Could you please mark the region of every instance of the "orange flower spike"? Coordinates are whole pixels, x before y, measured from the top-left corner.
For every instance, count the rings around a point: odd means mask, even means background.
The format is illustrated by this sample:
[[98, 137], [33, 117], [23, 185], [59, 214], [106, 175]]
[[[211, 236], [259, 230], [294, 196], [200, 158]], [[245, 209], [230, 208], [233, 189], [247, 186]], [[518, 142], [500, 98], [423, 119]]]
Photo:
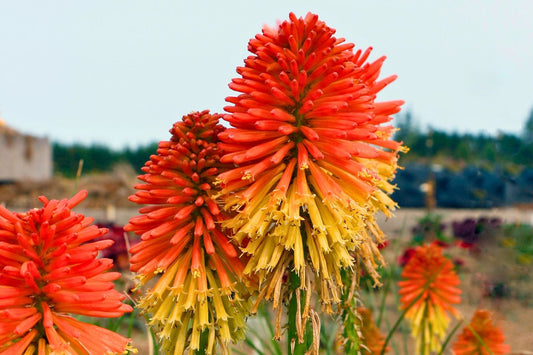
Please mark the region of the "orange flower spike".
[[[510, 346], [505, 344], [504, 345], [505, 337], [502, 330], [494, 325], [492, 321], [490, 312], [483, 310], [476, 310], [470, 323], [458, 337], [452, 348], [455, 355], [465, 355], [476, 354], [487, 355], [491, 354], [496, 355], [502, 355], [510, 353]], [[483, 343], [481, 343], [479, 339], [481, 339]]]
[[410, 306], [405, 317], [411, 322], [412, 334], [416, 340], [416, 348], [419, 353], [424, 354], [440, 349], [440, 343], [445, 336], [450, 320], [447, 311], [457, 317], [459, 313], [452, 305], [460, 303], [461, 290], [457, 288], [460, 282], [451, 261], [442, 255], [442, 248], [435, 244], [431, 244], [416, 248], [415, 252], [404, 268], [401, 275], [404, 280], [399, 282], [401, 308], [405, 309]]
[[[377, 355], [381, 354], [381, 351], [385, 342], [384, 336], [382, 335], [374, 322], [371, 311], [369, 309], [361, 307], [357, 307], [357, 312], [360, 317], [359, 320], [358, 329], [361, 334], [361, 341], [364, 346], [360, 348], [361, 354]], [[389, 351], [388, 346], [385, 352]]]
[[[364, 259], [371, 275], [377, 277], [376, 267], [382, 256], [369, 251], [377, 250], [373, 236], [380, 239], [382, 233], [376, 226], [372, 215], [378, 209], [386, 211], [395, 205], [382, 197], [394, 175], [397, 155], [402, 145], [374, 133], [384, 129], [380, 124], [391, 120], [390, 115], [399, 111], [402, 101], [383, 103], [375, 102], [376, 94], [394, 80], [393, 76], [377, 81], [384, 57], [370, 63], [365, 63], [371, 50], [354, 52], [354, 45], [334, 36], [335, 31], [310, 13], [301, 19], [291, 13], [289, 19], [272, 28], [266, 27], [248, 43], [251, 54], [237, 70], [240, 77], [233, 79], [229, 87], [241, 94], [225, 99], [231, 104], [224, 109], [229, 113], [223, 117], [233, 126], [220, 134], [221, 146], [229, 148], [222, 161], [239, 165], [217, 176], [221, 183], [225, 211], [240, 211], [222, 224], [234, 231], [238, 242], [245, 236], [251, 240], [244, 250], [250, 257], [245, 273], [259, 276], [266, 300], [276, 297], [275, 304], [283, 297], [282, 292], [273, 292], [284, 272], [276, 268], [285, 262], [290, 270], [297, 270], [303, 281], [306, 270], [315, 273], [317, 286], [332, 288], [332, 292], [319, 290], [324, 305], [337, 302], [342, 284], [337, 278], [340, 268], [354, 266], [350, 253], [359, 250], [355, 256]], [[364, 166], [374, 178], [369, 180], [344, 168], [352, 162]], [[310, 225], [308, 238], [317, 239], [319, 248], [302, 240], [303, 220]], [[254, 185], [263, 179], [269, 182], [267, 191]], [[390, 169], [378, 169], [377, 160], [385, 160]], [[261, 196], [251, 197], [242, 191], [260, 191]], [[359, 248], [362, 244], [375, 246]]]
[[[150, 326], [157, 332], [164, 350], [168, 353], [180, 352], [184, 349], [197, 350], [201, 333], [208, 332], [208, 337], [219, 340], [225, 348], [228, 342], [243, 338], [245, 324], [244, 320], [248, 312], [248, 292], [239, 280], [243, 268], [235, 248], [225, 234], [220, 231], [220, 222], [229, 217], [217, 206], [216, 199], [219, 188], [214, 183], [216, 175], [227, 170], [227, 165], [220, 160], [220, 149], [217, 145], [217, 135], [225, 130], [218, 122], [221, 116], [204, 111], [191, 113], [173, 125], [171, 140], [160, 142], [156, 155], [152, 155], [143, 168], [145, 174], [138, 177], [145, 183], [136, 185], [137, 193], [129, 199], [137, 203], [150, 204], [140, 209], [141, 215], [131, 218], [125, 229], [141, 236], [141, 242], [131, 248], [131, 270], [137, 272], [141, 286], [160, 272], [162, 276], [140, 301], [139, 307], [151, 315]], [[213, 342], [206, 351], [210, 355], [216, 351]], [[262, 152], [257, 150], [251, 154], [262, 156]], [[240, 297], [232, 297], [237, 293]]]
[[121, 353], [129, 349], [129, 339], [103, 328], [92, 326], [101, 335], [97, 345], [85, 333], [90, 325], [76, 320], [79, 325], [77, 330], [65, 326], [59, 319], [67, 318], [67, 313], [106, 318], [119, 317], [132, 310], [131, 306], [122, 303], [124, 296], [114, 289], [113, 281], [120, 277], [120, 273], [106, 272], [113, 266], [110, 259], [97, 259], [98, 251], [113, 245], [110, 240], [91, 241], [106, 234], [108, 229], [91, 226], [92, 220], [70, 210], [87, 196], [87, 191], [81, 191], [69, 200], [50, 200], [40, 197], [43, 207], [24, 213], [13, 213], [0, 206], [0, 354], [21, 354], [46, 353], [66, 351], [72, 354], [86, 354]]

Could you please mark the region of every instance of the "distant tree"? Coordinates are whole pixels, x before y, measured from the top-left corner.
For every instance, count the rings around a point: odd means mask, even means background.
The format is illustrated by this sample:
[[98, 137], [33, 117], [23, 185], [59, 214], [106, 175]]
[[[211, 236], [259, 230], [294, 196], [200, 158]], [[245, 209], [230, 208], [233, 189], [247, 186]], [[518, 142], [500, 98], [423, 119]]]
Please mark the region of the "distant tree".
[[458, 143], [453, 146], [454, 148], [454, 152], [453, 156], [464, 161], [469, 161], [471, 160], [472, 152], [468, 141], [466, 140], [460, 140]]
[[496, 142], [499, 155], [499, 162], [507, 161], [520, 162], [518, 154], [522, 146], [523, 141], [517, 136], [512, 134], [506, 134], [502, 133], [498, 135]]
[[529, 114], [529, 116], [526, 120], [523, 130], [523, 139], [528, 143], [532, 143], [533, 141], [533, 108], [532, 108]]
[[489, 162], [493, 163], [496, 161], [497, 155], [497, 150], [494, 141], [489, 141], [484, 144], [483, 145], [481, 150], [478, 151], [481, 153], [477, 153], [485, 160]]
[[83, 160], [83, 172], [86, 173], [103, 171], [107, 171], [111, 170], [112, 166], [120, 160], [119, 154], [118, 153], [103, 145], [97, 145], [85, 146], [80, 144], [68, 145], [55, 142], [53, 145], [54, 167], [55, 172], [57, 172], [69, 177], [75, 176], [80, 160]]
[[83, 173], [100, 172], [111, 171], [115, 164], [123, 162], [129, 163], [133, 168], [140, 171], [146, 161], [150, 160], [150, 155], [156, 153], [158, 143], [153, 143], [138, 147], [134, 149], [128, 148], [118, 151], [112, 149], [103, 145], [95, 144], [88, 146], [78, 144], [70, 145], [54, 142], [53, 144], [54, 166], [54, 171], [68, 177], [75, 177], [80, 160], [83, 160]]
[[407, 110], [404, 115], [399, 115], [396, 120], [396, 128], [398, 128], [394, 138], [399, 141], [404, 142], [404, 145], [410, 147], [413, 143], [421, 134], [419, 129], [416, 125], [413, 119], [413, 115], [412, 115], [411, 111]]
[[123, 160], [124, 160], [130, 163], [134, 169], [139, 170], [139, 171], [150, 158], [151, 155], [156, 153], [158, 147], [158, 143], [154, 142], [137, 148], [136, 149], [126, 148], [122, 153]]

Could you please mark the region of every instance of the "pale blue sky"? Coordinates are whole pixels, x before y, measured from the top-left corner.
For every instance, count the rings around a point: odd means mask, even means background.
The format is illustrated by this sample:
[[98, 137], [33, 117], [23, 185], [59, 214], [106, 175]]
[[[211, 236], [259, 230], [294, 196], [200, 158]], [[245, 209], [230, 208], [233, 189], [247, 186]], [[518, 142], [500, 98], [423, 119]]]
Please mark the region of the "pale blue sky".
[[533, 104], [533, 1], [501, 1], [479, 0], [473, 1], [355, 0], [187, 1], [129, 0], [53, 1], [0, 0], [0, 115], [6, 123], [20, 131], [66, 142], [100, 142], [119, 148], [168, 138], [168, 130], [177, 119], [193, 110], [209, 109], [221, 113], [225, 97], [233, 94], [227, 86], [248, 53], [246, 49], [249, 38], [260, 32], [263, 24], [274, 25], [278, 19], [286, 19], [290, 10], [302, 16], [308, 11], [315, 12], [342, 37], [362, 48], [374, 46], [373, 58], [387, 54], [383, 75], [398, 73], [399, 79], [384, 91], [381, 99], [404, 99], [420, 125], [462, 132], [519, 132]]

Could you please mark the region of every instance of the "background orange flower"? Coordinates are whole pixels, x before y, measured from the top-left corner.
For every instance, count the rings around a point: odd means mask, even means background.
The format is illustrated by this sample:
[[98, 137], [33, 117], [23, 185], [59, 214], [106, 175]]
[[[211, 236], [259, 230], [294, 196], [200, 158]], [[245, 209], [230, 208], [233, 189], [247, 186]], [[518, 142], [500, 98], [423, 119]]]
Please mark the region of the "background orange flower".
[[460, 284], [459, 278], [454, 269], [453, 263], [442, 254], [442, 248], [435, 244], [431, 244], [417, 247], [402, 271], [401, 277], [405, 280], [399, 282], [401, 299], [401, 309], [407, 309], [406, 318], [411, 322], [412, 333], [415, 338], [417, 352], [423, 354], [440, 350], [440, 342], [444, 337], [450, 321], [449, 313], [458, 317], [459, 313], [452, 305], [460, 303], [461, 290], [456, 287]]
[[[384, 336], [380, 332], [373, 320], [372, 313], [368, 308], [358, 307], [357, 312], [360, 317], [360, 321], [358, 325], [361, 336], [361, 342], [363, 346], [361, 348], [361, 354], [380, 355], [385, 342]], [[388, 346], [385, 352], [389, 350]]]
[[505, 337], [502, 330], [494, 325], [492, 321], [490, 312], [486, 310], [476, 310], [470, 323], [459, 336], [452, 349], [455, 355], [472, 355], [476, 354], [483, 355], [499, 355], [508, 354], [510, 351], [510, 346], [505, 344], [504, 345]]

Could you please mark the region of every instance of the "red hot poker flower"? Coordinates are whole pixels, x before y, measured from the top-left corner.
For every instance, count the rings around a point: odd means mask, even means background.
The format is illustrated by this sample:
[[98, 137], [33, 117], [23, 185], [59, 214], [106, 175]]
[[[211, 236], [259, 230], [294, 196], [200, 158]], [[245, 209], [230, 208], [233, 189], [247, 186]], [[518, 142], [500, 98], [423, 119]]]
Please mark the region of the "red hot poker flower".
[[[495, 326], [492, 321], [490, 312], [483, 310], [477, 310], [475, 313], [469, 326], [465, 327], [463, 331], [458, 337], [457, 341], [453, 344], [453, 351], [455, 355], [470, 355], [472, 354], [487, 355], [491, 354], [496, 355], [502, 355], [510, 353], [510, 346], [505, 344], [504, 345], [505, 337], [501, 329]], [[483, 343], [479, 342], [481, 338]]]
[[112, 267], [112, 260], [97, 258], [98, 252], [114, 243], [109, 240], [92, 241], [107, 233], [107, 229], [91, 225], [93, 219], [70, 211], [87, 196], [87, 191], [81, 191], [69, 200], [50, 200], [40, 197], [44, 205], [42, 209], [34, 209], [24, 213], [13, 213], [0, 205], [0, 354], [66, 353], [73, 354], [96, 354], [121, 353], [126, 350], [129, 340], [120, 335], [103, 328], [81, 322], [67, 315], [72, 314], [99, 317], [119, 317], [132, 310], [131, 306], [122, 303], [124, 296], [114, 289], [113, 281], [120, 277], [120, 273], [106, 271]]
[[399, 111], [403, 101], [375, 102], [377, 93], [397, 77], [393, 76], [378, 80], [384, 56], [368, 64], [369, 51], [353, 50], [354, 45], [334, 36], [335, 31], [311, 13], [300, 19], [291, 13], [290, 19], [273, 28], [266, 27], [248, 43], [251, 54], [237, 70], [241, 77], [234, 79], [229, 87], [242, 94], [225, 99], [232, 104], [224, 109], [230, 113], [224, 117], [233, 127], [219, 134], [221, 148], [228, 152], [220, 159], [226, 163], [234, 163], [236, 167], [217, 176], [223, 185], [222, 193], [225, 197], [225, 209], [239, 211], [236, 216], [224, 222], [225, 226], [234, 230], [237, 242], [249, 237], [250, 241], [243, 250], [250, 258], [244, 273], [258, 275], [264, 287], [266, 299], [279, 298], [280, 281], [287, 267], [296, 271], [303, 281], [307, 269], [313, 270], [317, 277], [317, 286], [325, 308], [340, 301], [340, 268], [354, 266], [352, 251], [364, 263], [369, 273], [377, 280], [375, 259], [382, 261], [374, 236], [380, 243], [382, 234], [374, 221], [373, 214], [378, 208], [388, 214], [394, 203], [385, 195], [394, 189], [389, 183], [396, 169], [397, 154], [402, 145], [390, 139], [393, 128], [384, 124], [392, 119], [391, 115]]
[[238, 280], [243, 268], [238, 258], [238, 251], [220, 229], [220, 222], [227, 218], [225, 213], [221, 212], [214, 197], [218, 189], [213, 183], [216, 176], [225, 166], [219, 162], [219, 152], [217, 146], [217, 134], [225, 129], [218, 123], [220, 116], [204, 111], [188, 114], [171, 128], [172, 140], [160, 142], [156, 155], [152, 155], [143, 170], [146, 174], [138, 177], [144, 182], [135, 186], [139, 191], [129, 200], [147, 206], [140, 209], [141, 215], [132, 218], [124, 230], [133, 231], [142, 237], [140, 243], [131, 248], [131, 270], [137, 272], [142, 283], [161, 273], [159, 280], [138, 305], [152, 316], [150, 325], [157, 330], [165, 350], [169, 353], [182, 354], [187, 344], [191, 350], [199, 350], [202, 333], [210, 339], [205, 350], [209, 355], [215, 351], [215, 338], [223, 349], [229, 341], [241, 339], [244, 335], [244, 320], [247, 315], [246, 289]]
[[446, 334], [450, 319], [447, 313], [448, 312], [458, 317], [458, 312], [452, 305], [460, 303], [461, 290], [456, 287], [460, 284], [459, 278], [454, 269], [453, 263], [442, 254], [442, 248], [436, 244], [430, 244], [416, 248], [403, 270], [401, 275], [404, 280], [399, 282], [401, 299], [401, 308], [405, 309], [411, 305], [406, 314], [406, 318], [410, 321], [413, 335], [416, 340], [416, 348], [419, 354], [428, 354], [432, 351], [440, 350], [440, 342]]

